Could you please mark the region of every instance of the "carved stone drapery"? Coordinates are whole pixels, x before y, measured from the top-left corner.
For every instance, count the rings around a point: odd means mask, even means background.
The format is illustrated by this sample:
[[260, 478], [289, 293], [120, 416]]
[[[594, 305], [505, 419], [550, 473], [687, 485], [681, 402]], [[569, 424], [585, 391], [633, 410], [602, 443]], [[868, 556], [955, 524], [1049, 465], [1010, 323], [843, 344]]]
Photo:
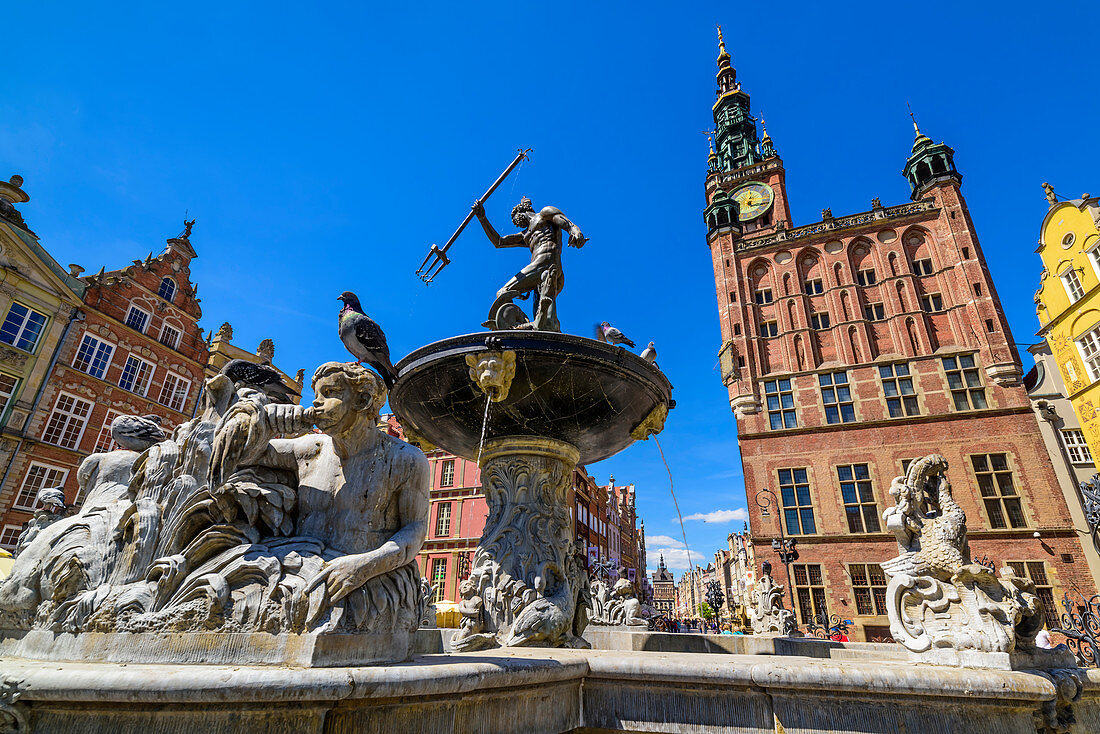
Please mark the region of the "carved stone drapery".
[[572, 547], [572, 532], [567, 501], [571, 477], [580, 455], [577, 449], [567, 443], [544, 438], [504, 437], [487, 441], [482, 454], [482, 474], [489, 511], [481, 539], [474, 556], [471, 574], [461, 585], [463, 624], [451, 643], [454, 650], [463, 651], [499, 646], [587, 646], [579, 637], [587, 620], [587, 579]]

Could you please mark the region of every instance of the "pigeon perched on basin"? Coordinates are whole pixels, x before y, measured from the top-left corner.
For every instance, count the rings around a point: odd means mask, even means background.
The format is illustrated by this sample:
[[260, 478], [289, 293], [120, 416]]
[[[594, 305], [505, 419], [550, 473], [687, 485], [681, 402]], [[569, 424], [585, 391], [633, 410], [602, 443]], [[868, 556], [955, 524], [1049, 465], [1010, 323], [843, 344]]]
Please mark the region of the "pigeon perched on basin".
[[44, 487], [38, 491], [36, 496], [37, 502], [41, 504], [45, 508], [56, 511], [64, 510], [66, 506], [63, 487]]
[[657, 353], [655, 347], [654, 342], [650, 341], [647, 347], [640, 354], [641, 358], [650, 363], [655, 363]]
[[634, 342], [627, 337], [617, 328], [605, 321], [596, 327], [597, 336], [600, 341], [616, 345], [624, 344], [632, 348], [636, 346]]
[[262, 392], [275, 402], [291, 404], [299, 394], [284, 383], [281, 374], [268, 364], [256, 364], [243, 359], [232, 359], [221, 369], [221, 373], [231, 380], [238, 388], [242, 386], [251, 388]]
[[359, 364], [365, 363], [375, 370], [383, 379], [388, 390], [392, 388], [396, 378], [396, 372], [391, 362], [386, 337], [380, 326], [364, 313], [356, 294], [346, 291], [337, 298], [345, 304], [339, 314], [339, 334], [343, 343]]
[[159, 425], [159, 418], [154, 416], [144, 416], [122, 415], [117, 417], [112, 421], [110, 429], [114, 441], [125, 449], [138, 452], [144, 451], [155, 444], [165, 440], [166, 435]]

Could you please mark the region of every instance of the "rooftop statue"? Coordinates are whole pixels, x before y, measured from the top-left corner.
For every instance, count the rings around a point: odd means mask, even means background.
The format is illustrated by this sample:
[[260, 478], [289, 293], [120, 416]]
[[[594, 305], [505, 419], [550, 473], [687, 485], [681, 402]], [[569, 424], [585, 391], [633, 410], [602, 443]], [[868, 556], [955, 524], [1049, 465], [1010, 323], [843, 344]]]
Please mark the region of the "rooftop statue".
[[348, 632], [408, 635], [420, 621], [420, 576], [414, 559], [427, 533], [429, 468], [421, 451], [376, 429], [375, 424], [387, 394], [381, 378], [359, 365], [330, 362], [319, 366], [312, 379], [316, 398], [311, 407], [276, 403], [258, 389], [236, 386], [223, 374], [208, 380], [203, 415], [176, 428], [172, 436], [139, 453], [125, 450], [89, 456], [77, 474], [88, 498], [79, 512], [46, 527], [20, 554], [10, 577], [0, 584], [0, 628], [65, 631]]

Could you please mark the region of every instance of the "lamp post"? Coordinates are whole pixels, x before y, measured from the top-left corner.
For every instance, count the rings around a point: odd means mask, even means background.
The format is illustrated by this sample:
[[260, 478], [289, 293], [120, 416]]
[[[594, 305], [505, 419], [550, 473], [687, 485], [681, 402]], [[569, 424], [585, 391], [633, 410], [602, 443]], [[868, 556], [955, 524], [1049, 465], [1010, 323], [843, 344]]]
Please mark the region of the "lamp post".
[[[783, 518], [782, 516], [778, 517], [780, 538], [772, 538], [772, 548], [778, 555], [786, 570], [787, 584], [790, 600], [792, 613], [796, 612], [792, 581], [790, 570], [790, 563], [799, 557], [796, 549], [797, 539], [785, 539], [783, 527]], [[777, 496], [769, 489], [765, 488], [758, 491], [755, 498], [758, 506], [761, 510], [761, 516], [766, 517], [770, 515], [770, 508], [774, 506], [778, 514], [779, 506]]]

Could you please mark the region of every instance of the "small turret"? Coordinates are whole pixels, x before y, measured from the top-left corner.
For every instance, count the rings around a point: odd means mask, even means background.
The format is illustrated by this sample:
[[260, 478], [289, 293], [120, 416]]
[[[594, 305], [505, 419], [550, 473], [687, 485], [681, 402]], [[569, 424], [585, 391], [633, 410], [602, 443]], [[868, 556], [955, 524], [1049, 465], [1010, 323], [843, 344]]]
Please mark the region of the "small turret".
[[914, 201], [920, 199], [931, 184], [946, 180], [951, 180], [960, 185], [962, 177], [955, 168], [953, 161], [954, 150], [942, 142], [937, 144], [920, 131], [914, 117], [913, 122], [915, 138], [910, 155], [903, 170], [903, 174], [909, 182], [911, 189], [911, 197]]

